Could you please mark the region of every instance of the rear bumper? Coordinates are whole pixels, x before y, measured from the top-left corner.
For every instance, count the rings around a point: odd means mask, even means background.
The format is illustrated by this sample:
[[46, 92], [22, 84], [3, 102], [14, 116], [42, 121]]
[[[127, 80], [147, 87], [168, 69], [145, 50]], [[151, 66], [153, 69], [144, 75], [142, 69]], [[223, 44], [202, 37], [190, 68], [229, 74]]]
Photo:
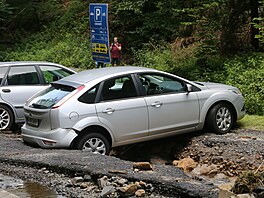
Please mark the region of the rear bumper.
[[74, 130], [70, 129], [64, 129], [60, 128], [49, 131], [39, 131], [36, 127], [36, 129], [31, 128], [33, 127], [28, 127], [24, 124], [21, 129], [22, 133], [22, 138], [24, 142], [30, 144], [37, 145], [43, 148], [69, 148], [73, 140], [77, 135]]

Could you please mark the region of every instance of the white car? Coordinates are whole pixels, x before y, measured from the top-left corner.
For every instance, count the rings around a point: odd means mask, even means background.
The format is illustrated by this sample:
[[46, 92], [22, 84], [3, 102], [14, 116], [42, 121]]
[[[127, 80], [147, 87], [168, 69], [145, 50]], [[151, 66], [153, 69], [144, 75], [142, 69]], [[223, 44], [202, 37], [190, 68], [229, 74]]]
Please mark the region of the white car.
[[35, 93], [48, 86], [52, 82], [60, 79], [66, 76], [76, 73], [76, 72], [63, 66], [54, 63], [42, 62], [27, 62], [0, 62], [0, 130], [4, 130], [12, 127], [15, 123], [19, 123], [24, 122], [24, 117], [23, 106], [28, 98], [35, 94]]
[[67, 77], [53, 83], [47, 88], [30, 99], [24, 106], [26, 121], [22, 128], [22, 136], [25, 143], [37, 145], [44, 148], [74, 148], [107, 155], [112, 147], [165, 137], [188, 132], [202, 130], [206, 125], [212, 132], [221, 133], [229, 132], [236, 120], [242, 119], [245, 114], [244, 99], [238, 88], [231, 86], [213, 83], [196, 83], [171, 74], [152, 69], [140, 67], [122, 67], [103, 68], [85, 71]]

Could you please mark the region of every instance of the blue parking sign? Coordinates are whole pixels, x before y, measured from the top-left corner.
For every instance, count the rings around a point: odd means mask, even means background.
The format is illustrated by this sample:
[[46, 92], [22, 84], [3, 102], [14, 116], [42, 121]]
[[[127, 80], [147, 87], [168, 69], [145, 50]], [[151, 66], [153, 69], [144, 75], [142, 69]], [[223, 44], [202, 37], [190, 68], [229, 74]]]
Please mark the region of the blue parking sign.
[[93, 60], [99, 62], [109, 63], [111, 62], [109, 46], [109, 40], [108, 19], [108, 4], [91, 3], [89, 7], [90, 30], [91, 38], [92, 56]]

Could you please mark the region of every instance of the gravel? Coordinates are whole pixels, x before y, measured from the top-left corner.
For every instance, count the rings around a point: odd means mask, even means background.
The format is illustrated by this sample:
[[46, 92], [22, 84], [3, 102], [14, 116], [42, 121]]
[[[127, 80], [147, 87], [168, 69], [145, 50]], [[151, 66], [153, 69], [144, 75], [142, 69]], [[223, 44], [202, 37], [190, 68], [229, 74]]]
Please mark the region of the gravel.
[[[214, 164], [220, 167], [219, 172], [229, 176], [235, 176], [246, 170], [264, 171], [262, 165], [264, 157], [264, 131], [244, 130], [240, 129], [224, 135], [194, 133], [186, 135], [180, 135], [170, 138], [147, 142], [120, 148], [114, 149], [112, 153], [115, 157], [91, 155], [78, 151], [68, 150], [46, 150], [38, 148], [33, 148], [26, 146], [22, 143], [20, 134], [15, 134], [7, 132], [0, 132], [0, 173], [30, 182], [35, 182], [48, 187], [53, 190], [59, 195], [63, 197], [99, 197], [103, 189], [98, 187], [98, 180], [106, 175], [111, 185], [121, 185], [111, 183], [114, 179], [112, 177], [119, 177], [118, 182], [128, 184], [143, 181], [153, 188], [146, 189], [147, 196], [156, 197], [218, 197], [218, 188], [211, 182], [205, 178], [197, 177], [187, 174], [175, 167], [171, 166], [173, 160], [184, 159], [182, 158], [190, 157], [200, 164]], [[143, 171], [137, 172], [133, 171], [133, 161], [145, 161], [152, 162], [154, 169], [153, 171]], [[114, 191], [112, 197], [119, 196]], [[111, 189], [109, 186], [105, 191]]]

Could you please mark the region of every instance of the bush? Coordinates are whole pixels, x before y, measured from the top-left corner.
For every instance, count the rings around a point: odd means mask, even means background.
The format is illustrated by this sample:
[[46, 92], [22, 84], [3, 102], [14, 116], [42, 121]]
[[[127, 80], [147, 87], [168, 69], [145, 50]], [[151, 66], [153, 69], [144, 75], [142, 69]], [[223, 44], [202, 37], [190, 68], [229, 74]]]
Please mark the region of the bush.
[[[87, 7], [84, 6], [84, 3], [78, 0], [68, 2], [67, 9], [63, 9], [54, 16], [54, 18], [58, 18], [47, 26], [40, 32], [29, 36], [23, 40], [18, 44], [12, 48], [8, 48], [0, 53], [0, 61], [46, 61], [58, 63], [70, 67], [77, 67], [83, 69], [88, 69], [94, 67], [94, 63], [92, 60], [90, 48], [90, 35], [86, 32], [88, 28], [88, 24]], [[62, 14], [59, 18], [58, 13]], [[58, 4], [53, 5], [58, 7]], [[50, 6], [52, 4], [46, 4]]]
[[264, 53], [255, 53], [255, 54], [240, 56], [239, 58], [238, 56], [229, 61], [226, 61], [225, 65], [226, 75], [227, 73], [226, 79], [226, 83], [235, 86], [239, 88], [243, 94], [246, 100], [246, 109], [249, 114], [264, 115]]

